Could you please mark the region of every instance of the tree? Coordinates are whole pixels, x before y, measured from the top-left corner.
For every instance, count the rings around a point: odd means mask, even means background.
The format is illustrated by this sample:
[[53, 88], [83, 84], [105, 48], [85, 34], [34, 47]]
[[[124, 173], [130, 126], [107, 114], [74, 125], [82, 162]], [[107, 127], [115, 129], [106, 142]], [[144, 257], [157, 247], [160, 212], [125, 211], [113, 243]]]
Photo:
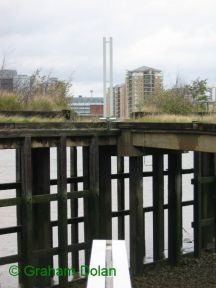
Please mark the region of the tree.
[[187, 86], [189, 92], [194, 102], [200, 102], [207, 101], [207, 94], [206, 96], [207, 88], [207, 79], [202, 80], [202, 79], [197, 78], [196, 80], [192, 81], [192, 84], [188, 85]]

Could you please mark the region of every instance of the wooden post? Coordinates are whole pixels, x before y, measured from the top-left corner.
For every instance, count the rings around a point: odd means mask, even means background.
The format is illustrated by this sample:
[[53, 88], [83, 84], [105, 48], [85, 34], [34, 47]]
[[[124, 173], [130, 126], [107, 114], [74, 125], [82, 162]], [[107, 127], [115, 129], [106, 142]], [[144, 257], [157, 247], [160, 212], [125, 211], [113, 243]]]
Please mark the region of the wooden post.
[[[52, 229], [50, 221], [50, 202], [44, 202], [46, 203], [33, 204], [33, 228], [34, 226], [33, 235], [33, 244], [34, 250], [47, 249], [52, 248]], [[33, 195], [37, 195], [50, 194], [50, 152], [49, 148], [33, 148], [32, 151], [32, 175], [33, 191]], [[52, 256], [42, 256], [44, 257], [34, 258], [34, 267], [45, 267], [52, 266]], [[44, 287], [51, 286], [51, 278], [46, 276], [40, 277], [38, 276], [34, 281], [34, 285], [41, 288]]]
[[96, 136], [92, 138], [91, 143], [89, 149], [89, 186], [90, 190], [89, 205], [89, 221], [91, 229], [90, 230], [90, 238], [91, 240], [100, 238], [99, 237], [99, 152], [98, 139]]
[[99, 148], [99, 211], [100, 215], [99, 220], [100, 238], [103, 239], [108, 239], [106, 240], [112, 239], [112, 218], [111, 211], [112, 213], [111, 200], [111, 158], [110, 147], [108, 146], [102, 146], [100, 147]]
[[[125, 191], [124, 179], [125, 178], [121, 177], [117, 179], [117, 195], [118, 211], [124, 210], [125, 208], [125, 200], [124, 189]], [[118, 239], [122, 240], [125, 239], [125, 220], [124, 216], [119, 216], [118, 219]], [[124, 172], [124, 157], [117, 156], [117, 173], [119, 174], [123, 174]]]
[[200, 257], [201, 253], [201, 215], [202, 211], [201, 207], [202, 207], [201, 189], [201, 185], [199, 179], [201, 175], [201, 153], [199, 152], [194, 152], [194, 253], [195, 257]]
[[144, 258], [145, 250], [144, 224], [143, 201], [143, 178], [142, 174], [143, 170], [143, 157], [130, 157], [129, 162], [129, 174], [130, 186], [129, 184], [130, 190], [130, 262], [131, 272], [136, 275], [141, 275], [143, 271]]
[[215, 217], [215, 204], [214, 200], [215, 188], [215, 182], [214, 178], [215, 172], [215, 159], [214, 154], [210, 153], [198, 152], [194, 152], [194, 169], [195, 171], [194, 176], [194, 253], [198, 258], [201, 254], [201, 249], [212, 249], [216, 234]]
[[[77, 147], [71, 147], [70, 150], [70, 176], [73, 177], [77, 177]], [[79, 236], [78, 229], [78, 223], [75, 223], [71, 224], [71, 243], [73, 244], [77, 244], [78, 242], [78, 234]], [[74, 218], [78, 217], [78, 199], [72, 199], [70, 200], [71, 208], [71, 218]], [[72, 251], [72, 266], [78, 273], [79, 267], [79, 253], [78, 251], [74, 251], [73, 253]], [[77, 183], [72, 183], [70, 186], [70, 190], [71, 192], [78, 191], [78, 183], [76, 182]]]
[[[88, 198], [84, 198], [84, 236], [85, 242], [90, 242], [91, 240], [91, 236], [90, 232], [91, 228], [89, 218], [89, 213], [90, 205], [89, 200], [90, 202], [89, 196]], [[83, 189], [85, 190], [89, 190], [89, 147], [83, 147]], [[90, 261], [90, 249], [86, 249], [85, 254], [85, 264], [88, 265], [89, 265]]]
[[[68, 258], [67, 245], [68, 241], [67, 236], [68, 238], [67, 227], [67, 184], [66, 173], [67, 169], [66, 162], [66, 138], [65, 136], [61, 136], [58, 143], [57, 150], [57, 174], [58, 180], [57, 178], [58, 190], [58, 232], [59, 254], [59, 268], [67, 268], [68, 266]], [[66, 276], [63, 276], [59, 277], [59, 283], [60, 287], [65, 288], [69, 287], [68, 286], [68, 277]]]
[[171, 152], [168, 156], [168, 257], [170, 264], [175, 265], [179, 262], [181, 252], [182, 222], [181, 216], [182, 216], [181, 210], [182, 192], [181, 169], [181, 153], [175, 154], [171, 154]]
[[[22, 172], [21, 163], [21, 150], [22, 149], [18, 148], [16, 150], [16, 182], [21, 182], [22, 180], [22, 175], [21, 170]], [[18, 253], [20, 260], [17, 264], [21, 267], [23, 267], [22, 253], [22, 235], [19, 231], [17, 234], [17, 247]], [[17, 205], [17, 212], [16, 210], [17, 218], [17, 226], [21, 225], [22, 227], [22, 218], [23, 220], [22, 213], [22, 207], [21, 205]], [[17, 188], [16, 191], [16, 197], [22, 197], [21, 188]], [[22, 273], [20, 273], [19, 276], [19, 282], [20, 284], [24, 282]]]
[[152, 157], [153, 157], [153, 257], [155, 262], [164, 258], [164, 207], [163, 209], [164, 201], [164, 178], [163, 174], [164, 166], [164, 158], [163, 154], [154, 153]]
[[[32, 248], [33, 248], [32, 243], [32, 223], [33, 225], [32, 216], [32, 176], [31, 141], [31, 137], [25, 137], [23, 143], [21, 147], [21, 187], [21, 194], [22, 202], [21, 207], [22, 211], [21, 215], [22, 219], [21, 221], [22, 225], [21, 242], [21, 254], [23, 267], [26, 267], [28, 265], [33, 265]], [[33, 288], [33, 277], [29, 277], [23, 274], [23, 283], [22, 283], [24, 287]]]
[[[215, 195], [213, 199], [214, 201], [214, 217], [215, 221], [214, 226], [214, 240], [215, 245], [214, 249], [216, 254], [216, 199]], [[214, 152], [214, 175], [216, 178], [216, 155]], [[215, 183], [214, 184], [215, 186]]]
[[[215, 214], [214, 199], [213, 199], [215, 192], [215, 183], [213, 182], [208, 184], [209, 183], [202, 184], [202, 192], [201, 190], [202, 196], [201, 194], [202, 200], [202, 219], [208, 219], [213, 218], [214, 220]], [[201, 153], [202, 161], [201, 169], [201, 173], [203, 177], [210, 177], [214, 175], [214, 154], [212, 153]], [[213, 248], [214, 238], [214, 225], [206, 225], [208, 226], [203, 225], [202, 232], [202, 248], [209, 249]]]

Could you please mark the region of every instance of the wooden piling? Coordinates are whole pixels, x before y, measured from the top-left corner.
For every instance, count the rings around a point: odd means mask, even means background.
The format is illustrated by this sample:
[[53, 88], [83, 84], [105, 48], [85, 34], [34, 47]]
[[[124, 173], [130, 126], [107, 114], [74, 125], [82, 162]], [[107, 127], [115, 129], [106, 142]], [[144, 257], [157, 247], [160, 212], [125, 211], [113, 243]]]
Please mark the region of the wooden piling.
[[[91, 228], [89, 218], [90, 208], [89, 197], [85, 197], [87, 198], [84, 198], [84, 238], [86, 243], [89, 243], [91, 240], [91, 231], [90, 233]], [[87, 146], [85, 147], [83, 147], [83, 189], [85, 190], [89, 190], [89, 147]], [[89, 265], [90, 261], [90, 249], [86, 249], [85, 252], [85, 264], [88, 265]]]
[[108, 146], [100, 146], [99, 149], [99, 211], [100, 215], [99, 222], [100, 238], [103, 239], [108, 239], [108, 240], [112, 239], [112, 218], [111, 214], [112, 210], [111, 201], [111, 158], [110, 147]]
[[163, 209], [164, 201], [164, 178], [163, 174], [164, 166], [164, 158], [163, 154], [156, 153], [152, 155], [153, 159], [153, 258], [155, 262], [164, 258], [164, 207]]
[[92, 137], [89, 149], [89, 187], [90, 191], [89, 206], [89, 221], [91, 229], [90, 230], [90, 237], [91, 241], [94, 239], [99, 239], [99, 151], [98, 138], [99, 137], [96, 136]]
[[[213, 249], [214, 237], [214, 224], [213, 225], [205, 225], [204, 222], [207, 219], [212, 219], [214, 223], [215, 215], [214, 195], [215, 193], [215, 180], [214, 182], [201, 184], [202, 189], [201, 194], [202, 200], [202, 248], [205, 249]], [[208, 178], [214, 176], [214, 154], [212, 153], [201, 153], [202, 160], [202, 165], [201, 169], [202, 177]]]
[[[215, 243], [214, 247], [215, 252], [216, 254], [216, 198], [214, 195], [213, 197], [214, 213], [214, 220], [215, 218], [214, 225], [214, 245]], [[216, 155], [214, 152], [214, 174], [216, 180]], [[215, 183], [214, 184], [215, 186]]]
[[[57, 151], [57, 173], [58, 195], [58, 235], [59, 251], [58, 260], [60, 268], [68, 268], [68, 256], [67, 247], [68, 243], [67, 220], [67, 180], [66, 173], [67, 169], [66, 160], [66, 136], [61, 136], [58, 142]], [[59, 283], [61, 288], [67, 288], [68, 282], [68, 277], [64, 275], [64, 276], [59, 277]]]
[[[70, 150], [70, 176], [73, 177], [77, 177], [77, 147], [71, 147]], [[75, 223], [71, 224], [71, 243], [73, 244], [77, 244], [78, 242], [78, 236], [79, 236], [78, 232], [78, 228], [79, 224], [78, 223]], [[70, 212], [71, 218], [75, 218], [78, 217], [78, 199], [72, 199], [70, 200], [71, 210], [71, 214]], [[79, 253], [78, 251], [74, 251], [73, 253], [72, 251], [72, 266], [77, 272], [79, 269]], [[77, 182], [75, 183], [70, 184], [70, 192], [74, 192], [78, 191], [78, 184]]]
[[143, 271], [144, 258], [145, 250], [144, 223], [143, 202], [143, 174], [142, 176], [143, 168], [143, 157], [129, 157], [129, 174], [130, 206], [130, 262], [131, 272], [136, 275], [141, 275]]
[[[21, 170], [22, 172], [21, 165], [21, 150], [22, 149], [18, 148], [16, 150], [16, 183], [21, 183], [22, 179]], [[24, 220], [22, 214], [22, 207], [21, 205], [17, 205], [16, 216], [17, 214], [17, 226], [21, 226], [22, 224], [22, 220]], [[18, 255], [22, 256], [22, 235], [19, 231], [17, 234], [17, 245]], [[21, 198], [22, 193], [21, 188], [20, 186], [16, 188], [16, 198]], [[24, 282], [23, 276], [21, 272], [19, 275], [19, 282], [20, 284]], [[18, 264], [21, 267], [23, 267], [23, 260], [21, 256]]]
[[[46, 195], [50, 194], [50, 148], [32, 148], [32, 177], [33, 191], [33, 195]], [[52, 229], [50, 219], [50, 203], [51, 202], [47, 201], [43, 203], [37, 203], [33, 204], [33, 225], [38, 228], [33, 230], [33, 249], [36, 250], [44, 249], [48, 249], [52, 248]], [[34, 257], [34, 266], [39, 268], [44, 267], [53, 266], [52, 256], [48, 255], [44, 255], [43, 257]], [[46, 287], [51, 286], [52, 277], [39, 276], [34, 278], [34, 286], [42, 288]]]
[[170, 264], [174, 265], [178, 264], [180, 257], [181, 251], [182, 225], [182, 218], [181, 220], [182, 215], [181, 210], [182, 192], [181, 169], [181, 154], [170, 153], [168, 156], [168, 257]]
[[199, 180], [201, 176], [201, 153], [199, 152], [194, 152], [194, 254], [196, 257], [200, 257], [201, 253], [201, 220], [202, 206], [201, 199], [202, 201], [201, 194], [201, 184]]
[[[32, 236], [33, 228], [32, 223], [33, 225], [32, 212], [32, 175], [31, 142], [31, 137], [25, 137], [21, 147], [21, 200], [21, 207], [22, 211], [21, 215], [22, 219], [21, 224], [22, 222], [21, 247], [21, 256], [23, 260], [23, 267], [26, 267], [28, 265], [33, 265], [33, 240]], [[23, 277], [23, 283], [22, 283], [24, 287], [33, 288], [33, 277], [30, 277], [24, 274]]]
[[214, 154], [210, 153], [196, 152], [194, 154], [194, 163], [195, 167], [194, 178], [194, 237], [194, 252], [195, 256], [199, 257], [202, 249], [213, 249], [215, 238], [215, 201], [214, 203], [215, 185], [216, 182], [215, 177], [215, 165]]

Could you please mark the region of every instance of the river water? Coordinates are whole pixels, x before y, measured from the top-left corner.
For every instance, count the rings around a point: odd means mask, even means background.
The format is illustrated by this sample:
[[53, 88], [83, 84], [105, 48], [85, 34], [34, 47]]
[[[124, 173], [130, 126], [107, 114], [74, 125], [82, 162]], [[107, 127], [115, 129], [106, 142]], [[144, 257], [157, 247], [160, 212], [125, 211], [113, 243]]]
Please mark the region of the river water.
[[[15, 150], [0, 150], [0, 183], [15, 182]], [[191, 223], [193, 220], [193, 215], [192, 206], [183, 207], [183, 253], [193, 251], [193, 231], [191, 227]], [[16, 233], [5, 235], [0, 235], [0, 257], [17, 254], [17, 240]], [[145, 260], [147, 262], [152, 262], [153, 246], [153, 228], [152, 226], [153, 216], [151, 212], [145, 214], [146, 255]], [[14, 226], [16, 225], [16, 207], [14, 206], [0, 208], [0, 228]], [[11, 265], [0, 266], [0, 288], [18, 288], [18, 279], [9, 275], [8, 270]], [[152, 181], [151, 177], [145, 177], [143, 185], [143, 195], [144, 207], [152, 206]], [[193, 198], [193, 187], [191, 184], [192, 173], [187, 175], [183, 175], [183, 201], [192, 200]], [[57, 178], [56, 157], [56, 149], [51, 147], [51, 179]], [[183, 154], [182, 163], [182, 168], [184, 169], [193, 168], [193, 161], [192, 152]], [[112, 210], [116, 212], [117, 208], [116, 190], [117, 188], [117, 180], [112, 180]], [[125, 209], [129, 209], [129, 183], [128, 179], [125, 179]], [[144, 171], [151, 171], [152, 167], [151, 156], [145, 156], [143, 162]], [[6, 191], [0, 191], [0, 199], [15, 197], [15, 190], [8, 190]], [[78, 176], [82, 176], [82, 150], [79, 146], [78, 151]], [[51, 220], [57, 220], [57, 203], [55, 201], [51, 203]], [[129, 255], [129, 216], [126, 216], [126, 225], [125, 229], [126, 233], [126, 242], [128, 253]], [[114, 218], [112, 222], [112, 230], [113, 238], [117, 240], [117, 218]], [[167, 210], [165, 210], [165, 255], [167, 255]], [[83, 225], [81, 222], [79, 226], [80, 231], [79, 242], [84, 242]], [[58, 245], [57, 226], [53, 230], [54, 246]], [[164, 186], [165, 190], [164, 196], [164, 203], [167, 203], [167, 176], [165, 176]], [[83, 216], [83, 200], [79, 198], [79, 216]], [[116, 157], [112, 157], [112, 173], [116, 173]], [[125, 157], [125, 172], [128, 172], [129, 166], [127, 157]], [[83, 250], [80, 253], [80, 264], [82, 264], [84, 259]], [[58, 258], [55, 255], [54, 260], [55, 267], [57, 267]], [[165, 156], [164, 168], [167, 169], [167, 157]], [[56, 187], [52, 187], [51, 193], [56, 193]], [[82, 184], [78, 184], [78, 189], [83, 190]], [[70, 234], [67, 242], [71, 243]], [[69, 167], [69, 148], [68, 151], [68, 166]], [[69, 265], [71, 265], [70, 258], [71, 258], [69, 253]], [[70, 173], [69, 168], [68, 167], [68, 178]], [[68, 200], [68, 209], [70, 204]]]

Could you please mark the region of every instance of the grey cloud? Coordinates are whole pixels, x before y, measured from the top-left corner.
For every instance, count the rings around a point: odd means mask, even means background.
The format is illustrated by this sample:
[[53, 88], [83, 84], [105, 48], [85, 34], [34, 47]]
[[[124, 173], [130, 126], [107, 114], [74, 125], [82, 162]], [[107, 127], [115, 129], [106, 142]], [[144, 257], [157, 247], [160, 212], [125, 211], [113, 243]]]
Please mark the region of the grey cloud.
[[171, 75], [176, 74], [180, 69], [185, 78], [201, 77], [211, 79], [211, 82], [216, 82], [215, 70], [216, 62], [215, 58], [216, 40], [216, 25], [215, 14], [216, 2], [211, 0], [202, 1], [186, 0], [179, 1], [175, 0], [120, 0], [116, 1], [94, 0], [89, 1], [85, 0], [74, 1], [68, 0], [59, 1], [55, 0], [15, 0], [11, 1], [1, 0], [0, 5], [0, 51], [7, 51], [8, 47], [14, 51], [9, 55], [12, 59], [10, 67], [15, 68], [22, 73], [29, 73], [40, 66], [46, 71], [53, 70], [58, 77], [67, 77], [75, 70], [74, 79], [77, 83], [76, 93], [79, 94], [79, 90], [88, 92], [89, 86], [97, 86], [94, 91], [101, 91], [98, 84], [102, 79], [102, 37], [111, 35], [114, 39], [114, 82], [123, 82], [125, 75], [125, 70], [144, 65], [161, 68], [164, 72], [165, 83], [170, 83]]

